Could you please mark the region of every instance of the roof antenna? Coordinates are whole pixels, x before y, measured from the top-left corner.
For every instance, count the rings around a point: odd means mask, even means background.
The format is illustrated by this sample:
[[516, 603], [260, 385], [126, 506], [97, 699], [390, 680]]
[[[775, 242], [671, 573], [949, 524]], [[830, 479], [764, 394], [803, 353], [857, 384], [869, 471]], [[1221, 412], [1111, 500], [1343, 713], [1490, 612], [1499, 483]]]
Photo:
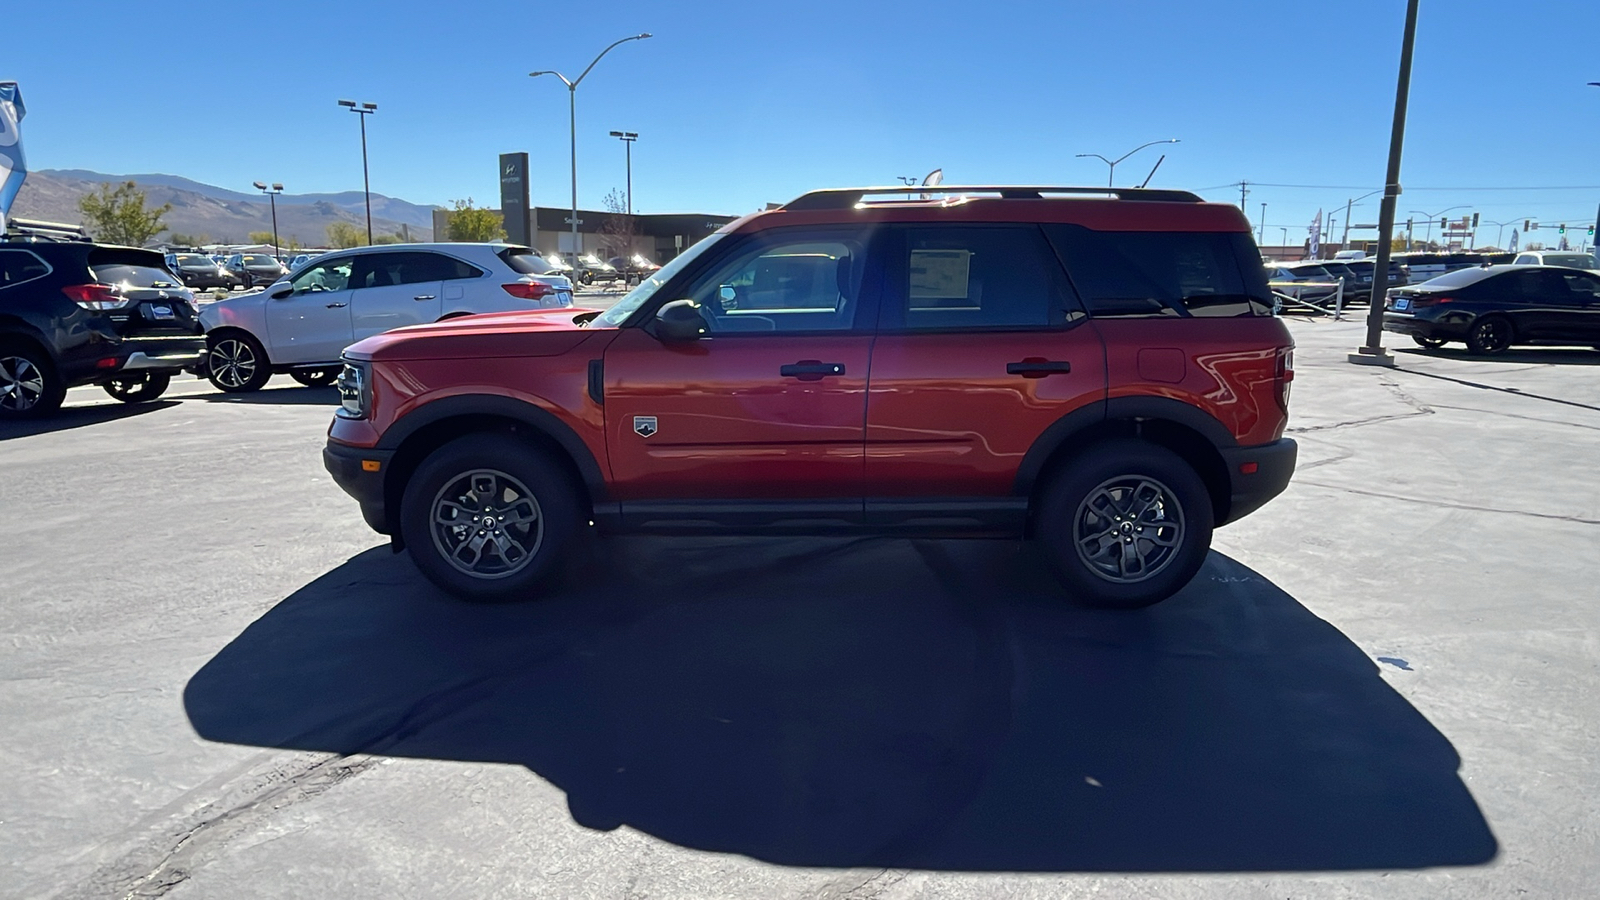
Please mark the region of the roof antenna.
[[1147, 177], [1138, 187], [1143, 190], [1166, 157], [1164, 153], [1158, 160]]

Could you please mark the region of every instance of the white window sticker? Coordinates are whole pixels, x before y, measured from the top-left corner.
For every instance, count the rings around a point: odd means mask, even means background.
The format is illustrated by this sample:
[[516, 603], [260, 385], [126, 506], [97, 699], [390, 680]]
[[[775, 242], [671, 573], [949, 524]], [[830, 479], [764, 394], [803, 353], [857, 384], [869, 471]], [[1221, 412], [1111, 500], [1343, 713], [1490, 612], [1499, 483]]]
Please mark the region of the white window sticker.
[[910, 295], [912, 308], [918, 308], [917, 300], [935, 300], [966, 299], [969, 295], [969, 282], [971, 251], [963, 250], [912, 250], [910, 256]]

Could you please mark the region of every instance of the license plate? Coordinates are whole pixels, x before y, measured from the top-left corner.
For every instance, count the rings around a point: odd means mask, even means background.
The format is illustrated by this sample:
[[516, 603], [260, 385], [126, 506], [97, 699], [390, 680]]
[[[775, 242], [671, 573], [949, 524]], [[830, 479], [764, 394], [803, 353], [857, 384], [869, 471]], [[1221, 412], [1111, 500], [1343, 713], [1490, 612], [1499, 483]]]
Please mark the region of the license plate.
[[1404, 311], [1409, 309], [1411, 305], [1411, 300], [1408, 298], [1403, 297], [1395, 299], [1394, 308], [1398, 311]]
[[572, 295], [570, 292], [562, 291], [557, 291], [556, 296], [559, 302], [563, 304], [568, 304], [572, 303]]
[[169, 306], [152, 305], [148, 307], [153, 319], [162, 320], [170, 320], [175, 319], [175, 314], [173, 308]]

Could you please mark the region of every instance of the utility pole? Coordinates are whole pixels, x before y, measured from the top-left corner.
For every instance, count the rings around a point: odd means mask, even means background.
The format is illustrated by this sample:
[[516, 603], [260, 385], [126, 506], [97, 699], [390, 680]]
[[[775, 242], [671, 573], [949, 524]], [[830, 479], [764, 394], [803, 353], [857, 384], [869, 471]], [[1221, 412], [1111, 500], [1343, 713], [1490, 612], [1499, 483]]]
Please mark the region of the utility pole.
[[1375, 261], [1373, 289], [1370, 299], [1365, 344], [1347, 356], [1348, 361], [1355, 364], [1393, 366], [1393, 357], [1382, 347], [1381, 338], [1397, 197], [1401, 191], [1400, 172], [1419, 0], [1408, 0], [1393, 116], [1390, 147], [1379, 217], [1379, 244]]
[[1264, 241], [1265, 219], [1265, 213], [1267, 206], [1267, 202], [1261, 202], [1261, 218], [1259, 227], [1258, 244]]
[[1247, 182], [1241, 179], [1240, 186], [1241, 195], [1240, 200], [1240, 207], [1241, 211], [1245, 211], [1246, 198], [1248, 191], [1246, 187]]

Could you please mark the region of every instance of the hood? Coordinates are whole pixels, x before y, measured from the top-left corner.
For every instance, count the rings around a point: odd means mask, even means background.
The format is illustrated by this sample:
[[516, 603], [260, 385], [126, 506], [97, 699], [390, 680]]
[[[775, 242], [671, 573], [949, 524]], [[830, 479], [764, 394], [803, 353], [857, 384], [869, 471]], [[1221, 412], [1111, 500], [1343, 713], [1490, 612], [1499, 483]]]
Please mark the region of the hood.
[[379, 361], [421, 359], [466, 359], [555, 356], [566, 352], [598, 332], [583, 329], [573, 320], [581, 314], [598, 312], [591, 309], [568, 307], [556, 309], [492, 313], [464, 316], [430, 324], [405, 327], [367, 338], [347, 348], [344, 354], [353, 358]]

